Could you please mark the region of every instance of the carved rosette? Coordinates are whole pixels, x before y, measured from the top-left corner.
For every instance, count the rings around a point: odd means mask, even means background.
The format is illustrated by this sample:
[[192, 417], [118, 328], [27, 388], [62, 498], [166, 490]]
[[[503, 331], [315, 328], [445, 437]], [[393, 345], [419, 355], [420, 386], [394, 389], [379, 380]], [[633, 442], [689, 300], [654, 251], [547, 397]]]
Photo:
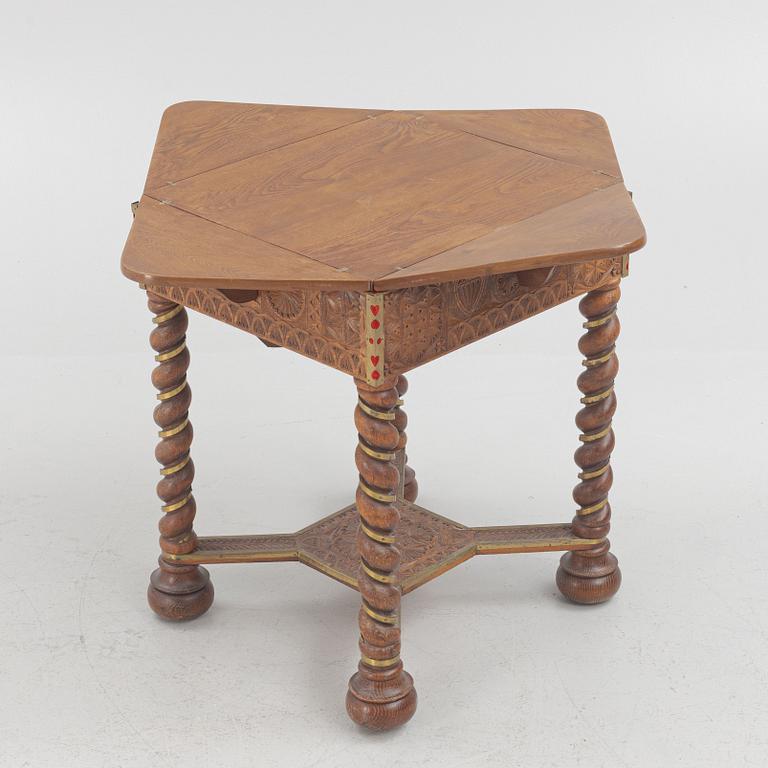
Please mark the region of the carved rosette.
[[273, 345], [286, 348], [356, 377], [365, 378], [365, 372], [362, 321], [364, 294], [348, 291], [258, 291], [249, 301], [238, 303], [214, 289], [153, 285], [148, 288], [158, 294], [255, 335]]
[[584, 356], [583, 365], [585, 369], [578, 379], [578, 386], [583, 395], [581, 399], [582, 407], [576, 418], [576, 423], [581, 432], [579, 439], [581, 443], [575, 454], [575, 460], [580, 469], [579, 482], [572, 495], [579, 507], [572, 524], [572, 531], [581, 538], [603, 540], [592, 549], [568, 553], [563, 556], [557, 575], [557, 583], [562, 593], [571, 600], [581, 603], [597, 603], [608, 599], [619, 589], [621, 577], [616, 557], [610, 552], [607, 538], [610, 528], [611, 508], [608, 496], [613, 480], [610, 458], [615, 442], [612, 424], [617, 402], [614, 390], [614, 380], [618, 371], [618, 361], [615, 351], [615, 343], [620, 331], [620, 325], [616, 310], [620, 295], [620, 279], [616, 278], [584, 297], [578, 306], [586, 319], [584, 326], [586, 332], [579, 341], [579, 348]]
[[[173, 301], [204, 313], [256, 335], [271, 345], [288, 348], [372, 384], [379, 383], [386, 376], [402, 373], [595, 288], [614, 277], [620, 277], [626, 258], [616, 257], [563, 266], [482, 277], [375, 293], [349, 291], [275, 290], [252, 291], [244, 302], [232, 300], [237, 291], [229, 291], [227, 296], [215, 289], [150, 285], [150, 290]], [[372, 314], [373, 307], [378, 307], [379, 316]]]
[[614, 257], [558, 267], [474, 278], [392, 291], [385, 295], [387, 318], [387, 357], [384, 374], [401, 373], [505, 328], [595, 288], [621, 274], [622, 257]]

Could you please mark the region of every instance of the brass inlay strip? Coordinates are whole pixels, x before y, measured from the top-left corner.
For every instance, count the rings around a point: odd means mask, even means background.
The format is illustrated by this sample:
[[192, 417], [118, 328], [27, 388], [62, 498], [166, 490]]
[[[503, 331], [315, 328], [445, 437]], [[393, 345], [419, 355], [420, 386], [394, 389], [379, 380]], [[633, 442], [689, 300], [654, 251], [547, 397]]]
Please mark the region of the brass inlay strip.
[[396, 417], [393, 411], [379, 411], [369, 406], [360, 398], [358, 398], [358, 405], [365, 413], [376, 419], [388, 421], [394, 421]]
[[396, 407], [399, 407], [404, 405], [404, 400], [402, 399], [398, 399], [395, 404]]
[[304, 564], [354, 589], [358, 589], [357, 579], [321, 561], [301, 550], [298, 551], [298, 560]]
[[157, 399], [162, 401], [170, 399], [178, 394], [182, 391], [187, 387], [187, 380], [185, 379], [181, 384], [171, 390], [161, 392], [156, 395]]
[[276, 550], [257, 552], [248, 549], [224, 551], [210, 551], [205, 549], [206, 538], [198, 539], [198, 548], [190, 553], [182, 555], [163, 555], [164, 559], [193, 564], [279, 562], [294, 561], [298, 560], [297, 550]]
[[373, 659], [362, 654], [361, 660], [365, 665], [377, 668], [385, 668], [393, 666], [400, 662], [400, 656], [398, 655], [392, 658], [379, 660], [380, 659]]
[[179, 345], [175, 348], [167, 352], [160, 354], [155, 355], [154, 359], [158, 362], [163, 362], [171, 359], [182, 353], [186, 348], [186, 340]]
[[360, 440], [359, 445], [362, 451], [371, 457], [385, 461], [394, 461], [397, 455], [393, 452], [385, 452], [377, 451], [369, 447]]
[[599, 365], [608, 361], [615, 353], [615, 349], [611, 349], [609, 353], [597, 358], [587, 358], [582, 361], [582, 365], [586, 367], [591, 367]]
[[391, 544], [395, 544], [395, 537], [392, 535], [386, 535], [375, 532], [366, 526], [361, 519], [360, 526], [365, 535], [369, 538], [380, 543]]
[[398, 615], [384, 615], [373, 610], [364, 602], [362, 602], [363, 611], [371, 618], [381, 623], [392, 625], [396, 625], [398, 622]]
[[153, 318], [153, 323], [157, 324], [161, 324], [173, 318], [177, 315], [184, 309], [183, 305], [177, 305], [177, 306], [165, 313], [157, 316]]
[[496, 554], [509, 554], [546, 551], [558, 551], [574, 549], [585, 549], [600, 543], [603, 539], [584, 539], [575, 536], [568, 538], [532, 540], [523, 543], [512, 540], [508, 542], [481, 542], [476, 545], [477, 554], [491, 553]]
[[608, 502], [607, 498], [591, 506], [583, 508], [577, 510], [578, 515], [582, 516], [586, 515], [591, 514], [602, 509]]
[[187, 504], [193, 494], [189, 493], [185, 498], [178, 502], [171, 504], [163, 505], [161, 509], [163, 512], [167, 513], [175, 511], [181, 508]]
[[586, 405], [595, 403], [608, 397], [615, 390], [613, 385], [607, 389], [600, 393], [593, 395], [585, 396], [580, 399], [581, 403]]
[[587, 472], [580, 472], [578, 475], [579, 479], [586, 480], [592, 479], [601, 475], [605, 473], [610, 467], [610, 463], [607, 463], [599, 469]]
[[582, 324], [582, 328], [589, 329], [598, 327], [607, 323], [616, 313], [616, 309], [613, 309], [610, 313], [600, 318], [588, 321]]
[[366, 563], [361, 561], [361, 565], [365, 573], [371, 578], [381, 583], [387, 584], [391, 584], [395, 582], [395, 576], [388, 574], [383, 574], [376, 571], [367, 566]]
[[592, 442], [600, 439], [605, 436], [610, 432], [612, 428], [612, 424], [610, 422], [604, 429], [599, 432], [595, 433], [583, 434], [579, 435], [579, 440], [583, 442]]
[[378, 501], [390, 503], [396, 501], [397, 496], [393, 494], [388, 494], [377, 492], [366, 485], [362, 479], [360, 479], [359, 484], [360, 489], [368, 496]]
[[162, 438], [166, 438], [171, 437], [179, 433], [184, 430], [189, 423], [189, 419], [185, 418], [182, 422], [175, 426], [158, 432], [158, 436]]
[[182, 470], [189, 462], [191, 458], [191, 454], [187, 454], [185, 458], [180, 462], [170, 467], [164, 468], [160, 470], [161, 475], [168, 476], [176, 473]]
[[412, 591], [473, 557], [477, 552], [477, 547], [473, 543], [468, 545], [451, 554], [438, 562], [402, 580], [400, 585], [402, 593], [405, 594]]

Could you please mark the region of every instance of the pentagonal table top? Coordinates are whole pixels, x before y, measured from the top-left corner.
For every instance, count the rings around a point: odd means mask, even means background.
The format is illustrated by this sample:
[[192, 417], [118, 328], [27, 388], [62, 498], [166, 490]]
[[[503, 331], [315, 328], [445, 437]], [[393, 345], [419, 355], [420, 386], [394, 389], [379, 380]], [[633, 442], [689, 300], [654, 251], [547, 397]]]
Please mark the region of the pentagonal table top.
[[388, 111], [186, 101], [164, 112], [141, 201], [123, 255], [123, 274], [140, 282], [242, 289], [314, 287], [362, 290], [383, 290], [575, 262], [631, 252], [645, 244], [645, 232], [624, 184], [605, 120], [597, 114], [578, 110]]

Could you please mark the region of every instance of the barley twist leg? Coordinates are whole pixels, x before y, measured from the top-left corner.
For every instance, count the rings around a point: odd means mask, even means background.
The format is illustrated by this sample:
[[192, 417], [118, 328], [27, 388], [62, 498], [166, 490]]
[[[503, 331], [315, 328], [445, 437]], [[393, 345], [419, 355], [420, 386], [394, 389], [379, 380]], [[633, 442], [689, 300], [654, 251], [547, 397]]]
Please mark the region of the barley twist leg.
[[[412, 502], [416, 501], [418, 494], [418, 483], [417, 483], [414, 470], [407, 464], [407, 455], [404, 456], [404, 464], [403, 495], [406, 500]], [[405, 431], [407, 424], [407, 416], [399, 404], [395, 410], [396, 418], [396, 425], [400, 433], [400, 439], [399, 448], [405, 450], [407, 439]], [[405, 376], [401, 375], [397, 378], [395, 386], [398, 392], [400, 398], [404, 397], [408, 389], [408, 382]]]
[[616, 407], [614, 380], [618, 371], [618, 360], [615, 353], [615, 343], [621, 329], [616, 311], [620, 295], [619, 278], [589, 293], [581, 300], [579, 307], [586, 320], [584, 327], [588, 330], [579, 340], [579, 349], [584, 355], [585, 371], [578, 377], [578, 386], [583, 394], [581, 401], [583, 405], [576, 418], [581, 444], [575, 454], [575, 462], [580, 467], [579, 484], [574, 488], [573, 497], [579, 508], [572, 524], [573, 532], [581, 538], [602, 539], [601, 543], [588, 550], [568, 552], [562, 557], [557, 574], [557, 585], [564, 596], [577, 603], [590, 604], [603, 602], [615, 594], [621, 584], [621, 575], [616, 557], [609, 551], [610, 543], [607, 538], [610, 527], [611, 509], [608, 496], [613, 480], [610, 459], [615, 440], [611, 424]]
[[361, 657], [356, 674], [350, 679], [347, 697], [347, 711], [355, 722], [374, 730], [386, 730], [405, 723], [415, 713], [416, 695], [411, 676], [404, 670], [400, 655], [400, 610], [401, 592], [396, 578], [401, 555], [395, 544], [395, 530], [399, 520], [398, 495], [401, 477], [396, 464], [401, 438], [396, 411], [399, 395], [394, 379], [375, 388], [357, 380], [359, 400], [355, 413], [355, 421], [359, 434], [356, 461], [360, 476], [356, 499], [360, 522], [357, 542], [361, 561], [358, 582], [362, 600], [359, 618]]
[[193, 431], [188, 417], [191, 395], [186, 376], [190, 356], [186, 346], [187, 314], [183, 306], [148, 292], [148, 306], [153, 313], [155, 326], [150, 337], [150, 343], [156, 354], [157, 365], [152, 374], [152, 382], [159, 391], [157, 397], [160, 402], [154, 410], [154, 419], [159, 428], [160, 441], [155, 450], [156, 459], [162, 466], [157, 492], [163, 503], [162, 510], [164, 514], [159, 523], [161, 555], [158, 568], [151, 575], [148, 596], [149, 605], [158, 615], [171, 620], [195, 619], [209, 609], [213, 599], [213, 589], [207, 570], [199, 566], [173, 564], [166, 559], [167, 555], [187, 554], [196, 548], [197, 540], [193, 528], [196, 506], [191, 490], [195, 470], [190, 454]]

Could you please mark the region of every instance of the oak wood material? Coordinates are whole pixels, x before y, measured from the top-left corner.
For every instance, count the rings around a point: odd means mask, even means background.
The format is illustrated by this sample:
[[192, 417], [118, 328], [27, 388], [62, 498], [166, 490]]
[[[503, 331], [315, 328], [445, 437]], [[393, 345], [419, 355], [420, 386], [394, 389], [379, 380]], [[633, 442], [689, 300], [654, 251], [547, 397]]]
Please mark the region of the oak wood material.
[[557, 110], [559, 119], [554, 120], [551, 109], [522, 109], [518, 110], [445, 111], [431, 111], [429, 116], [444, 125], [460, 129], [468, 133], [564, 162], [570, 163], [621, 179], [622, 175], [613, 148], [608, 127], [603, 117], [593, 112], [581, 110]]
[[[253, 283], [251, 276], [256, 272], [269, 277], [260, 281], [261, 288], [288, 289], [307, 282], [317, 288], [366, 290], [369, 281], [361, 277], [355, 280], [349, 272], [342, 272], [319, 262], [233, 230], [211, 224], [203, 218], [186, 212], [145, 195], [141, 200], [124, 252], [131, 255], [122, 262], [123, 274], [139, 283], [182, 284], [216, 288], [227, 286], [234, 288], [249, 289]], [[215, 254], [215, 269], [211, 268], [210, 257]], [[228, 276], [225, 281], [218, 277], [223, 270]]]
[[[533, 524], [484, 527], [468, 527], [407, 501], [401, 504], [397, 533], [401, 559], [396, 576], [403, 595], [407, 594], [477, 555], [552, 552], [590, 549], [601, 541], [576, 536], [570, 523]], [[318, 521], [295, 533], [198, 537], [198, 547], [191, 553], [165, 557], [178, 564], [201, 564], [299, 562], [353, 589], [358, 590], [359, 555], [357, 549], [359, 515], [355, 506], [351, 505]]]
[[621, 575], [616, 558], [609, 550], [610, 544], [607, 538], [610, 528], [611, 508], [608, 496], [613, 480], [610, 458], [615, 441], [611, 424], [616, 408], [614, 381], [619, 367], [614, 345], [621, 329], [616, 310], [620, 294], [620, 280], [616, 279], [597, 290], [589, 292], [581, 301], [579, 307], [586, 320], [586, 332], [579, 341], [579, 348], [584, 356], [585, 369], [578, 379], [578, 387], [583, 394], [581, 410], [577, 414], [576, 423], [581, 432], [581, 444], [575, 454], [575, 461], [580, 468], [579, 481], [572, 495], [579, 507], [572, 524], [574, 533], [579, 537], [603, 540], [589, 550], [568, 553], [563, 556], [557, 574], [557, 584], [562, 594], [574, 602], [589, 604], [603, 602], [615, 594], [621, 584]]
[[[599, 286], [622, 272], [621, 256], [526, 272], [480, 277], [446, 283], [393, 290], [385, 292], [384, 335], [384, 374], [400, 374]], [[365, 378], [367, 369], [365, 362], [367, 333], [363, 333], [365, 294], [348, 291], [259, 291], [235, 292], [152, 284], [150, 288], [156, 293], [251, 333], [263, 340], [295, 351], [359, 378]]]
[[[566, 597], [578, 603], [598, 603], [614, 595], [622, 578], [609, 544], [612, 432], [620, 278], [628, 273], [628, 254], [642, 246], [646, 235], [622, 180], [606, 124], [598, 114], [576, 110], [384, 111], [192, 102], [172, 106], [163, 117], [145, 188], [123, 256], [123, 273], [146, 286], [156, 326], [150, 339], [158, 364], [151, 376], [160, 402], [154, 414], [162, 437], [155, 454], [161, 467], [160, 567], [150, 576], [149, 603], [159, 615], [173, 620], [198, 617], [212, 604], [213, 588], [203, 564], [298, 561], [360, 592], [360, 662], [347, 691], [347, 710], [354, 721], [377, 731], [404, 724], [414, 714], [417, 694], [400, 658], [400, 597], [476, 555], [563, 551], [556, 583]], [[404, 372], [581, 294], [586, 331], [579, 343], [585, 369], [578, 381], [583, 407], [577, 416], [581, 446], [574, 455], [581, 472], [572, 496], [579, 507], [572, 523], [467, 528], [414, 504], [419, 489], [407, 455]], [[356, 381], [359, 484], [354, 504], [293, 534], [196, 537], [191, 438], [186, 306], [256, 335], [264, 344], [291, 349], [352, 376]]]
[[[418, 495], [418, 484], [415, 476], [415, 472], [408, 464], [408, 458], [405, 452], [407, 437], [405, 430], [408, 422], [407, 417], [403, 409], [398, 405], [395, 409], [395, 423], [400, 432], [400, 442], [398, 448], [403, 451], [403, 461], [402, 494], [405, 500], [411, 502], [415, 502]], [[404, 397], [408, 389], [408, 382], [405, 376], [401, 375], [397, 379], [395, 385], [400, 399]]]
[[381, 111], [371, 110], [321, 108], [217, 102], [191, 101], [172, 105], [163, 114], [145, 186], [145, 192], [243, 159], [377, 115]]
[[[576, 110], [512, 110], [469, 112], [375, 111], [199, 103], [171, 108], [162, 125], [146, 188], [123, 257], [123, 273], [139, 282], [241, 289], [341, 285], [359, 290], [412, 285], [569, 263], [636, 250], [644, 244], [644, 231], [621, 180], [607, 128], [599, 116]], [[158, 224], [170, 233], [160, 239]], [[173, 215], [149, 202], [162, 203]]]
[[148, 603], [158, 615], [171, 620], [194, 619], [209, 609], [213, 599], [213, 588], [206, 569], [190, 564], [168, 562], [167, 558], [196, 551], [197, 539], [193, 527], [196, 508], [191, 486], [194, 475], [194, 466], [190, 453], [193, 432], [189, 417], [191, 394], [186, 377], [190, 354], [186, 345], [187, 315], [184, 307], [155, 294], [148, 293], [148, 307], [155, 315], [155, 327], [150, 336], [150, 344], [155, 351], [157, 364], [152, 374], [152, 382], [159, 392], [153, 419], [160, 429], [161, 440], [155, 451], [156, 458], [161, 465], [161, 479], [157, 486], [157, 493], [162, 501], [164, 514], [159, 523], [161, 556], [158, 569], [152, 573], [148, 590]]
[[[481, 275], [493, 275], [511, 272], [545, 270], [554, 266], [632, 252], [642, 246], [645, 236], [629, 195], [622, 185], [614, 184], [549, 209], [438, 254], [376, 281], [377, 288], [390, 290], [433, 282], [438, 271], [444, 281]], [[606, 237], [614, 241], [611, 247], [606, 246]]]
[[359, 514], [357, 545], [360, 560], [357, 581], [362, 601], [358, 619], [360, 634], [359, 644], [361, 656], [357, 671], [350, 680], [346, 701], [347, 712], [354, 721], [372, 730], [385, 730], [405, 723], [415, 712], [417, 697], [412, 678], [404, 669], [400, 654], [400, 610], [401, 590], [397, 580], [401, 554], [395, 543], [396, 529], [400, 519], [401, 481], [394, 455], [403, 448], [395, 411], [400, 397], [393, 378], [378, 389], [357, 380], [359, 400], [354, 416], [359, 438], [355, 457], [360, 476], [356, 497], [356, 507]]

